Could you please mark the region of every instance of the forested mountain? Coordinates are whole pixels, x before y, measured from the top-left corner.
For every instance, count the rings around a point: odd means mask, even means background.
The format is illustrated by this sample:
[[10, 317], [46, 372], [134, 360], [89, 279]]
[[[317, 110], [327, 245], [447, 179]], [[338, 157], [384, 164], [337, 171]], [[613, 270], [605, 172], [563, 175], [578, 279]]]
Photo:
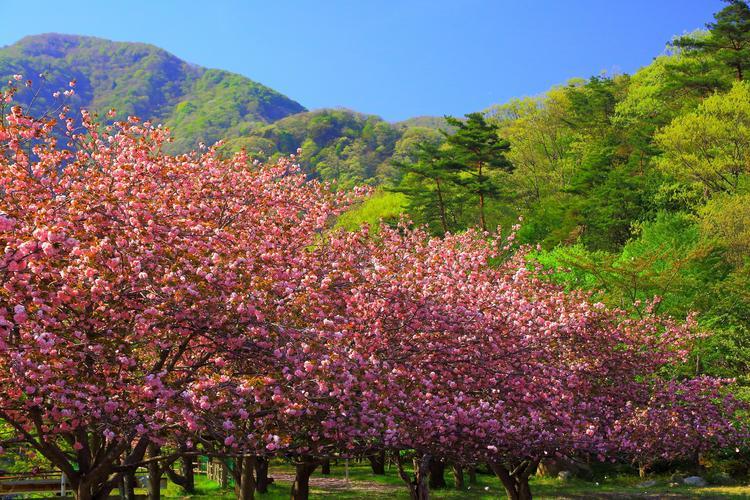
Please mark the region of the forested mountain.
[[[68, 102], [75, 108], [86, 108], [101, 115], [114, 108], [120, 119], [132, 115], [171, 127], [174, 140], [170, 147], [173, 152], [184, 152], [197, 147], [199, 143], [211, 144], [222, 138], [233, 149], [244, 147], [263, 156], [293, 153], [302, 148], [301, 164], [310, 175], [338, 181], [342, 186], [364, 183], [378, 184], [390, 178], [394, 172], [391, 161], [404, 155], [416, 138], [437, 133], [435, 129], [445, 125], [441, 117], [422, 117], [395, 124], [389, 123], [376, 116], [367, 116], [350, 110], [336, 109], [307, 112], [302, 105], [268, 87], [237, 74], [190, 64], [161, 49], [148, 44], [115, 42], [92, 37], [56, 34], [46, 34], [27, 37], [8, 47], [0, 48], [0, 78], [6, 79], [15, 73], [33, 79], [35, 88], [47, 88], [36, 97], [35, 106], [40, 110], [49, 105], [53, 89], [67, 88], [69, 81], [76, 80], [75, 94]], [[46, 81], [40, 86], [40, 74]]]
[[51, 97], [52, 89], [67, 88], [69, 80], [76, 80], [76, 95], [69, 101], [73, 107], [84, 107], [101, 115], [114, 108], [120, 118], [132, 115], [160, 122], [172, 127], [175, 140], [173, 150], [184, 151], [196, 147], [199, 142], [212, 143], [219, 139], [247, 134], [254, 129], [305, 109], [302, 105], [267, 87], [242, 76], [221, 70], [209, 69], [190, 64], [161, 49], [148, 44], [114, 42], [92, 37], [55, 34], [45, 34], [25, 38], [10, 46], [0, 49], [0, 74], [4, 79], [13, 74], [22, 74], [38, 83], [39, 75], [44, 75], [48, 92], [40, 91], [36, 105], [41, 109]]
[[367, 115], [344, 109], [323, 109], [289, 116], [254, 131], [250, 134], [228, 141], [228, 147], [234, 150], [243, 147], [264, 157], [277, 154], [294, 154], [300, 147], [302, 151], [298, 160], [303, 169], [326, 180], [335, 180], [344, 187], [365, 183], [380, 184], [394, 181], [398, 173], [393, 161], [410, 157], [415, 144], [429, 137], [440, 136], [439, 132], [432, 127], [410, 126], [389, 123], [374, 115]]

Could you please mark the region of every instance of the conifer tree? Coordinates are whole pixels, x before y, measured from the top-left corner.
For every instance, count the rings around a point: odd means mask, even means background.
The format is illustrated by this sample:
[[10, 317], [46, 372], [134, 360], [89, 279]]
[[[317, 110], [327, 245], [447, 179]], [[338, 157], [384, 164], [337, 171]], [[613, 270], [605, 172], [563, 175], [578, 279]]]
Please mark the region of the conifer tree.
[[706, 37], [681, 37], [674, 41], [673, 45], [682, 48], [712, 55], [734, 70], [737, 80], [743, 80], [747, 69], [750, 65], [750, 8], [745, 0], [724, 0], [729, 5], [714, 15], [715, 22], [706, 24], [710, 34]]
[[499, 187], [492, 171], [501, 171], [510, 172], [513, 168], [511, 163], [506, 159], [505, 153], [509, 148], [509, 142], [500, 137], [498, 131], [498, 125], [487, 122], [481, 113], [471, 113], [466, 115], [466, 119], [462, 120], [452, 117], [446, 116], [446, 120], [449, 125], [455, 128], [455, 133], [451, 134], [445, 132], [446, 143], [452, 156], [451, 160], [446, 166], [460, 175], [456, 179], [465, 189], [478, 197], [479, 222], [482, 230], [487, 231], [485, 212], [486, 198], [498, 195]]

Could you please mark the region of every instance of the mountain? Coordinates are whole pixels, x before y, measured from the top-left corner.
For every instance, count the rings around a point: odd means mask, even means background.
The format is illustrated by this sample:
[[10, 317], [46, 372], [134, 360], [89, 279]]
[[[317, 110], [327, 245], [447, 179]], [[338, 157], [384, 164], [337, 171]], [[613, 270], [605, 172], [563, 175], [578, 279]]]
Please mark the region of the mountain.
[[115, 108], [120, 118], [133, 115], [163, 123], [173, 129], [175, 141], [172, 147], [175, 151], [184, 151], [195, 147], [199, 142], [212, 143], [221, 138], [240, 136], [287, 116], [305, 111], [302, 105], [274, 90], [243, 76], [220, 70], [210, 69], [187, 63], [162, 49], [148, 44], [116, 42], [93, 37], [57, 34], [45, 34], [26, 37], [14, 44], [0, 49], [0, 77], [6, 78], [13, 74], [22, 74], [40, 84], [39, 74], [43, 74], [48, 92], [41, 92], [36, 105], [41, 109], [49, 105], [52, 91], [67, 87], [70, 80], [76, 79], [76, 95], [71, 104], [100, 114]]
[[184, 152], [195, 148], [201, 142], [210, 144], [224, 138], [230, 151], [244, 147], [256, 155], [266, 157], [292, 153], [301, 147], [300, 165], [313, 177], [336, 180], [344, 187], [362, 183], [379, 184], [393, 178], [392, 160], [408, 158], [415, 142], [426, 135], [436, 135], [445, 122], [442, 117], [422, 117], [391, 124], [378, 117], [344, 109], [306, 110], [304, 106], [272, 89], [241, 75], [188, 63], [164, 50], [149, 44], [116, 42], [93, 37], [59, 34], [43, 34], [23, 38], [15, 44], [0, 48], [0, 82], [17, 73], [34, 80], [34, 87], [43, 89], [33, 103], [37, 112], [53, 108], [51, 92], [67, 88], [70, 80], [76, 80], [76, 94], [69, 102], [73, 108], [85, 108], [102, 116], [111, 109], [115, 109], [119, 119], [132, 115], [170, 126], [175, 141], [169, 146], [173, 152]]
[[259, 156], [295, 153], [299, 147], [303, 150], [297, 161], [310, 174], [326, 180], [335, 180], [343, 187], [364, 183], [379, 184], [392, 178], [395, 173], [392, 164], [392, 159], [408, 154], [409, 137], [416, 132], [403, 126], [390, 123], [374, 115], [367, 115], [345, 109], [322, 109], [288, 116], [255, 131], [249, 135], [229, 141], [229, 147], [234, 150], [244, 146], [250, 152], [260, 151]]
[[438, 130], [441, 129], [446, 130], [450, 128], [443, 116], [418, 116], [397, 122], [397, 124], [406, 127], [419, 127], [430, 128]]

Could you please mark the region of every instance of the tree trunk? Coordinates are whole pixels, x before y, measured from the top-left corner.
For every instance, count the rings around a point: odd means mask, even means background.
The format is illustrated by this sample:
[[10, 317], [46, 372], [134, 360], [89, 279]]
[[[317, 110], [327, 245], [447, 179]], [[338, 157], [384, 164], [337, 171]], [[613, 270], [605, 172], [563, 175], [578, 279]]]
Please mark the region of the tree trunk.
[[307, 456], [302, 456], [297, 464], [295, 479], [291, 491], [291, 500], [307, 500], [309, 497], [309, 479], [311, 475], [318, 466], [318, 462], [311, 457]]
[[413, 500], [429, 500], [429, 490], [428, 479], [430, 472], [430, 466], [431, 456], [428, 454], [424, 454], [419, 457], [414, 457], [414, 476], [413, 478], [405, 471], [403, 461], [399, 451], [394, 451], [394, 455], [398, 468], [399, 475], [409, 489], [410, 498]]
[[[158, 462], [155, 461], [148, 463], [148, 478], [149, 476], [148, 492], [149, 500], [160, 500], [160, 496], [161, 468]], [[149, 453], [150, 457], [157, 457], [160, 452], [160, 448], [155, 445], [149, 445]]]
[[468, 468], [469, 482], [470, 485], [475, 485], [477, 484], [476, 471], [476, 467], [473, 466]]
[[91, 489], [91, 485], [83, 481], [79, 483], [79, 484], [75, 492], [75, 500], [93, 500]]
[[385, 465], [386, 457], [385, 452], [386, 451], [382, 450], [367, 456], [371, 466], [373, 474], [380, 475], [385, 475]]
[[74, 498], [77, 500], [102, 500], [108, 498], [111, 490], [106, 488], [101, 490], [95, 490], [91, 483], [81, 481], [77, 487], [74, 492]]
[[413, 500], [429, 500], [429, 480], [432, 457], [428, 454], [424, 454], [420, 460], [414, 459], [415, 478], [413, 482], [413, 489], [410, 493]]
[[435, 457], [430, 460], [429, 469], [429, 485], [430, 489], [439, 489], [444, 488], [447, 486], [444, 475], [445, 469], [445, 463], [441, 460]]
[[486, 231], [487, 227], [485, 217], [485, 205], [484, 194], [480, 193], [479, 197], [480, 219], [480, 224], [482, 231]]
[[191, 455], [184, 455], [181, 457], [182, 471], [182, 476], [184, 479], [184, 483], [185, 484], [181, 485], [185, 493], [190, 494], [195, 494], [194, 466], [194, 457]]
[[538, 464], [538, 460], [527, 460], [520, 464], [509, 468], [502, 464], [496, 463], [491, 463], [490, 467], [501, 481], [506, 491], [507, 496], [509, 500], [531, 500], [532, 496], [529, 481], [529, 477], [536, 469]]
[[255, 467], [255, 456], [246, 456], [238, 458], [238, 464], [241, 463], [240, 488], [238, 500], [254, 500], [254, 496], [256, 485], [253, 475]]
[[190, 455], [182, 455], [181, 460], [181, 475], [174, 471], [170, 464], [163, 467], [163, 470], [167, 475], [170, 481], [182, 488], [185, 493], [190, 494], [195, 493], [194, 478], [193, 468], [194, 466], [194, 458]]
[[487, 230], [485, 215], [485, 201], [483, 189], [482, 184], [483, 179], [482, 170], [482, 163], [480, 160], [478, 167], [478, 180], [480, 184], [479, 191], [479, 205], [480, 225], [482, 232]]
[[226, 462], [222, 461], [221, 464], [221, 472], [219, 482], [219, 484], [222, 489], [227, 488], [228, 488], [228, 478], [229, 468]]
[[256, 480], [256, 490], [260, 493], [267, 493], [268, 491], [269, 479], [268, 475], [269, 463], [268, 459], [260, 457], [258, 456], [255, 462]]
[[321, 474], [324, 475], [330, 475], [331, 471], [330, 467], [331, 467], [330, 459], [328, 458], [327, 458], [322, 461], [321, 466]]
[[458, 465], [453, 465], [453, 472], [455, 489], [460, 490], [464, 490], [464, 472], [462, 467]]
[[442, 228], [444, 233], [448, 233], [448, 226], [447, 222], [445, 204], [443, 199], [441, 187], [439, 179], [435, 179], [436, 187], [436, 191], [438, 196], [439, 208], [440, 215]]
[[234, 466], [229, 468], [229, 458], [222, 459], [221, 461], [225, 468], [230, 471], [233, 481], [233, 487], [235, 495], [238, 499], [241, 498], [241, 489], [243, 466], [243, 462], [241, 457], [234, 459]]
[[647, 474], [647, 470], [648, 468], [646, 464], [640, 463], [639, 462], [638, 468], [639, 474], [639, 478], [643, 479], [646, 478]]
[[122, 478], [122, 490], [123, 488], [122, 496], [124, 500], [135, 500], [135, 491], [136, 485], [135, 470], [130, 470], [123, 473]]

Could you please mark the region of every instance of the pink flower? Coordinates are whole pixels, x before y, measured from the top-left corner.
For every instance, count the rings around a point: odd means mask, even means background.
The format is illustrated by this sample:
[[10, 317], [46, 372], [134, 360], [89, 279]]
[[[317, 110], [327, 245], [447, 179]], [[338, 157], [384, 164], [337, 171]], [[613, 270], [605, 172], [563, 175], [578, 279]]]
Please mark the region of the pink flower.
[[13, 319], [15, 323], [20, 324], [24, 323], [28, 320], [28, 316], [25, 307], [22, 305], [16, 305], [14, 308], [14, 314]]

